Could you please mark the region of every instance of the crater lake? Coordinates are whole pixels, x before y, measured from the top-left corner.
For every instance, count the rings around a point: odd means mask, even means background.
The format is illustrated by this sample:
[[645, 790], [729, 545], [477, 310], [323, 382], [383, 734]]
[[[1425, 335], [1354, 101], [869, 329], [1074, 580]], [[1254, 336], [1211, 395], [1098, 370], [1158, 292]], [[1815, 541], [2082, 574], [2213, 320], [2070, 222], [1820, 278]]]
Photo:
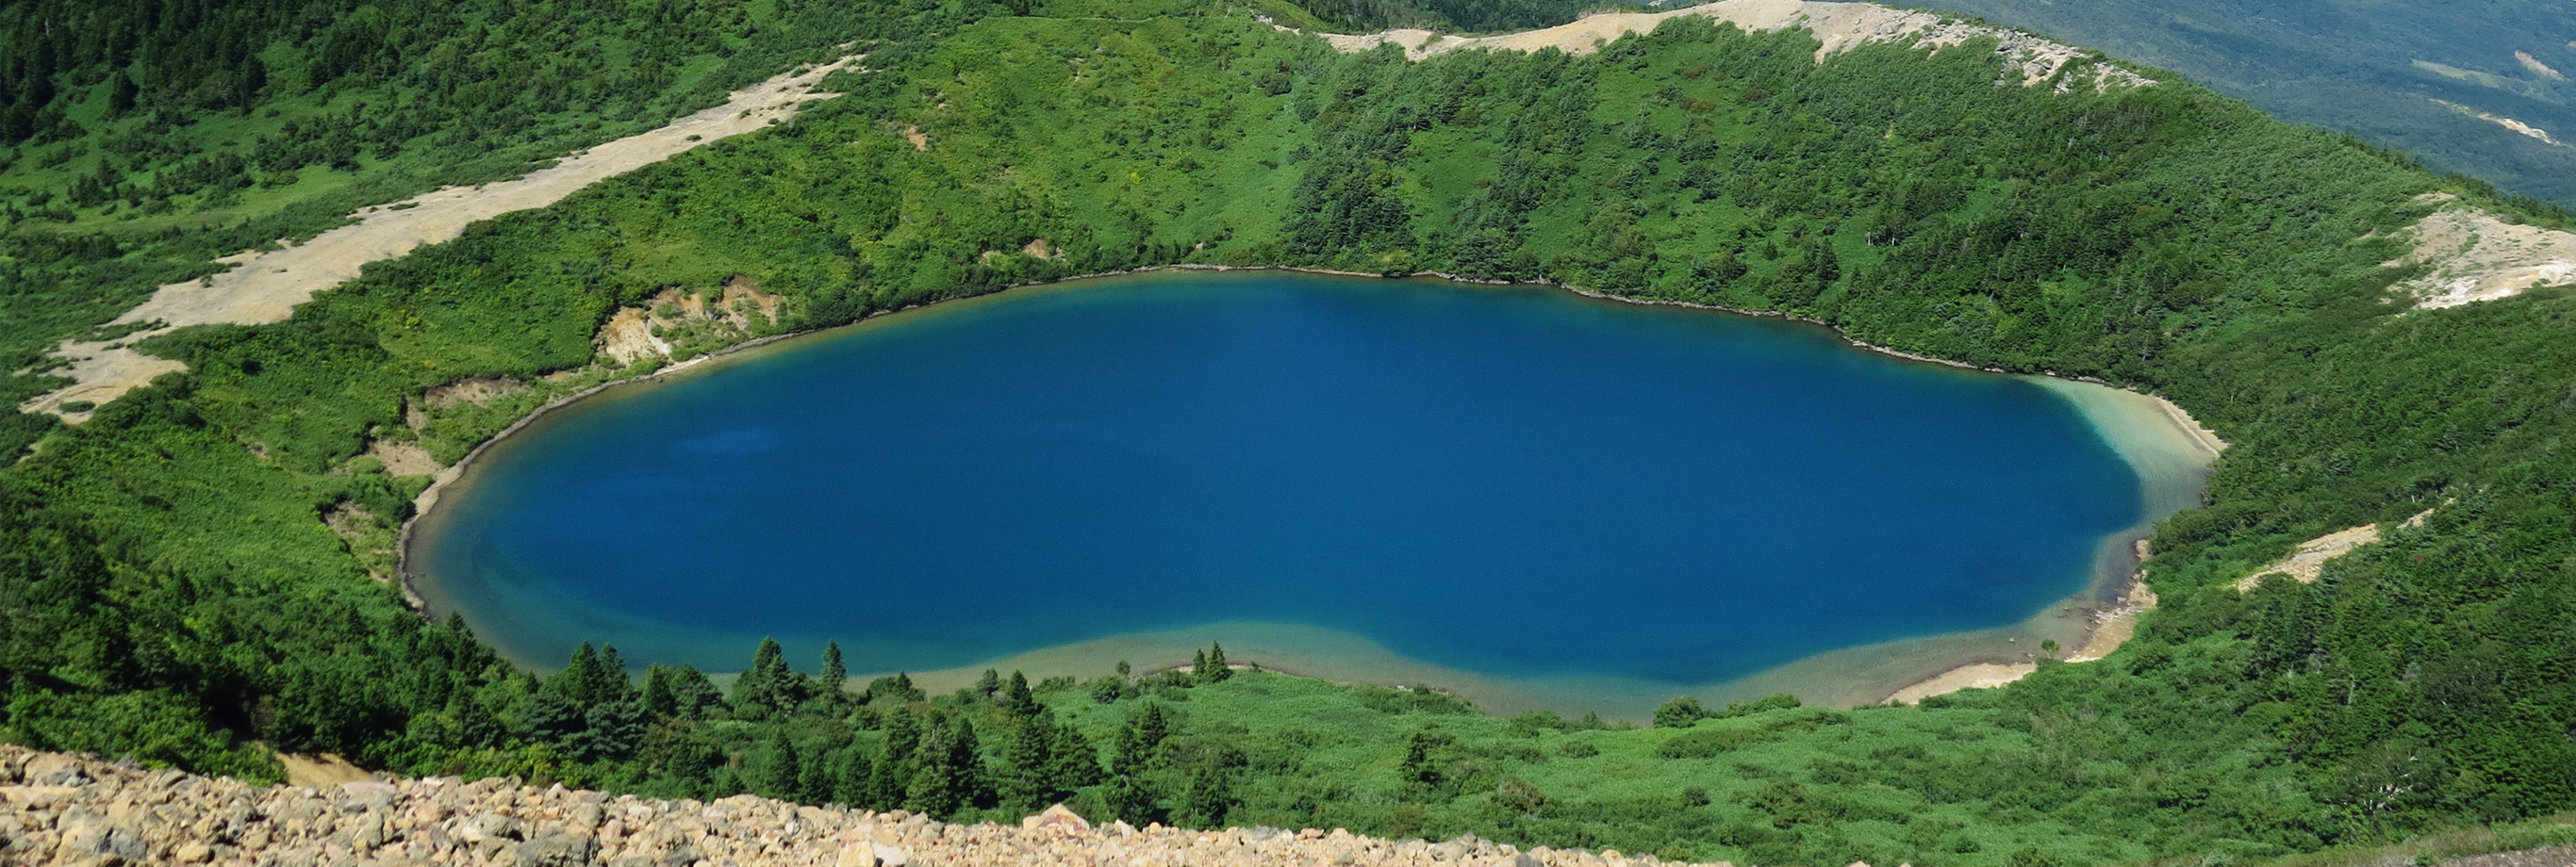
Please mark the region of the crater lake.
[[2037, 655], [2042, 638], [2077, 643], [2086, 626], [2070, 613], [2114, 595], [2134, 562], [2128, 542], [2195, 496], [2205, 456], [2187, 455], [2147, 399], [2103, 387], [1959, 369], [1864, 351], [1821, 327], [1714, 311], [1598, 300], [1556, 289], [1260, 272], [1183, 271], [1085, 280], [935, 305], [740, 353], [573, 402], [483, 450], [416, 526], [405, 569], [433, 612], [460, 611], [476, 632], [522, 662], [555, 667], [582, 641], [616, 644], [628, 660], [740, 670], [761, 638], [775, 635], [805, 671], [826, 639], [840, 643], [854, 672], [975, 672], [988, 665], [1091, 677], [1123, 658], [1148, 668], [1187, 662], [1190, 647], [1222, 640], [1232, 658], [1336, 679], [1450, 685], [1495, 710], [1539, 706], [1637, 715], [1665, 695], [1785, 690], [1858, 702], [1961, 661]]

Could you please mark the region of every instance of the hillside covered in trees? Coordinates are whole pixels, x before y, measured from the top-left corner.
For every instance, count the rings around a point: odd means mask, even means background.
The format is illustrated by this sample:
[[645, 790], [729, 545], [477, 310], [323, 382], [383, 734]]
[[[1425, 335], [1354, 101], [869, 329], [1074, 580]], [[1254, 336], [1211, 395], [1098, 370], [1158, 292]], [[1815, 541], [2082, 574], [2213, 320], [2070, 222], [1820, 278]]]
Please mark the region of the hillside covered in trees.
[[[2565, 288], [2431, 311], [2396, 292], [2407, 227], [2454, 195], [2523, 223], [2568, 219], [2335, 136], [2289, 126], [2186, 82], [2112, 83], [2081, 62], [2032, 87], [1999, 76], [1993, 39], [1933, 50], [1883, 42], [1825, 56], [1805, 31], [1756, 34], [1688, 17], [1585, 55], [1461, 52], [1414, 63], [1392, 48], [1351, 55], [1255, 18], [1315, 23], [1304, 10], [1083, 0], [958, 1], [868, 12], [834, 35], [870, 57], [792, 124], [704, 148], [369, 270], [275, 325], [192, 327], [145, 344], [189, 368], [106, 406], [82, 426], [14, 415], [0, 479], [0, 738], [258, 777], [278, 773], [267, 750], [330, 751], [404, 773], [503, 774], [667, 795], [762, 794], [993, 817], [1062, 796], [1090, 815], [1497, 839], [1772, 864], [2028, 865], [2274, 856], [2576, 809], [2576, 391]], [[1886, 347], [2004, 369], [2092, 376], [2169, 396], [2232, 442], [2200, 507], [2159, 526], [2147, 575], [2164, 604], [2110, 660], [2046, 667], [2015, 686], [1896, 708], [1669, 707], [1650, 729], [1547, 714], [1493, 719], [1434, 692], [1339, 687], [1203, 663], [1194, 671], [1027, 684], [1006, 679], [934, 698], [893, 677], [848, 690], [825, 660], [803, 675], [766, 647], [732, 685], [595, 650], [544, 676], [497, 657], [456, 621], [425, 621], [385, 582], [389, 541], [426, 478], [390, 475], [368, 444], [399, 441], [450, 463], [550, 397], [666, 361], [607, 361], [592, 338], [617, 310], [742, 278], [784, 298], [781, 315], [678, 354], [1032, 281], [1177, 262], [1446, 273], [1793, 313]], [[173, 267], [202, 268], [229, 235], [118, 224], [132, 208], [195, 209], [206, 191], [161, 198], [156, 188], [55, 219], [30, 216], [23, 191], [0, 260], [14, 275], [7, 336], [17, 359], [113, 315]], [[2429, 510], [2430, 518], [2332, 565], [2317, 582], [2232, 586], [2304, 538]], [[335, 81], [380, 82], [451, 134], [433, 82], [446, 28], [422, 29], [423, 53], [357, 54]], [[105, 18], [92, 48], [49, 60], [55, 89], [180, 38]], [[38, 99], [13, 161], [111, 127]], [[134, 96], [138, 109], [249, 123], [218, 89]], [[266, 75], [310, 82], [312, 59], [244, 35]], [[525, 386], [482, 402], [423, 402], [426, 390], [477, 377]], [[316, 35], [391, 10], [372, 6], [300, 25]], [[583, 38], [630, 20], [611, 14], [562, 24]], [[243, 33], [290, 32], [291, 17], [243, 19]], [[530, 136], [544, 103], [490, 135]], [[751, 5], [745, 22], [802, 7]], [[89, 78], [102, 108], [118, 85]]]

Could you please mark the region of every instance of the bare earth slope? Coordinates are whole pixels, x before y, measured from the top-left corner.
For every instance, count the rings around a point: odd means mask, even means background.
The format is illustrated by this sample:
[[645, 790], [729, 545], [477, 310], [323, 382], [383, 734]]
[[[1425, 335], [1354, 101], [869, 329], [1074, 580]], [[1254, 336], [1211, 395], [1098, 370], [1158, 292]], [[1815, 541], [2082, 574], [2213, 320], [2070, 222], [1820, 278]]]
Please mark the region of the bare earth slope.
[[113, 342], [66, 341], [56, 352], [73, 363], [65, 372], [75, 383], [22, 404], [24, 412], [59, 412], [68, 422], [86, 421], [88, 412], [61, 412], [66, 401], [108, 402], [162, 374], [181, 370], [184, 365], [126, 348], [132, 342], [181, 327], [203, 324], [258, 324], [282, 321], [315, 293], [356, 277], [365, 263], [401, 256], [420, 246], [455, 239], [469, 223], [510, 212], [547, 206], [594, 182], [622, 174], [720, 139], [761, 129], [793, 115], [803, 102], [833, 96], [813, 90], [824, 77], [858, 59], [854, 57], [782, 75], [732, 94], [728, 102], [679, 119], [664, 127], [602, 144], [518, 179], [479, 186], [443, 188], [402, 202], [365, 209], [353, 215], [358, 222], [327, 231], [302, 244], [272, 251], [243, 253], [220, 260], [237, 266], [208, 280], [162, 285], [151, 299], [117, 318], [114, 323], [161, 323]]

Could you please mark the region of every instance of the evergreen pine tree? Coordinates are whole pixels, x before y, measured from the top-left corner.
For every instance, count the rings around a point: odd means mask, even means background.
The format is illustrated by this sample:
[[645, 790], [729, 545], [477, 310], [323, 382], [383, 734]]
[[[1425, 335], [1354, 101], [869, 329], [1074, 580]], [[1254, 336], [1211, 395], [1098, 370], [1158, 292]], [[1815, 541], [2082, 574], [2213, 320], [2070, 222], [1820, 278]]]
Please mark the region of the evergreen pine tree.
[[877, 765], [865, 747], [854, 744], [844, 755], [830, 800], [847, 807], [868, 810], [886, 809], [877, 800]]
[[836, 642], [827, 642], [813, 690], [816, 695], [828, 699], [834, 708], [846, 705], [846, 688], [848, 676], [842, 652]]
[[915, 753], [916, 767], [904, 797], [904, 809], [943, 818], [951, 817], [972, 803], [975, 784], [972, 774], [975, 757], [971, 729], [963, 719], [941, 715], [933, 718], [927, 726], [922, 745]]
[[884, 728], [886, 733], [885, 760], [888, 765], [895, 765], [909, 763], [918, 747], [921, 736], [920, 720], [909, 707], [898, 707], [886, 715]]
[[1209, 762], [1198, 768], [1183, 795], [1174, 820], [1185, 827], [1218, 828], [1224, 825], [1226, 816], [1241, 803], [1234, 790], [1232, 772], [1215, 762]]
[[1004, 691], [1004, 708], [1016, 718], [1025, 719], [1038, 715], [1043, 709], [1035, 697], [1028, 680], [1022, 672], [1015, 670], [1011, 676]]
[[1194, 651], [1194, 658], [1191, 671], [1193, 680], [1200, 683], [1211, 682], [1211, 677], [1207, 655], [1204, 650]]
[[1227, 663], [1221, 643], [1213, 643], [1207, 658], [1208, 670], [1204, 678], [1209, 682], [1223, 682], [1233, 675]]
[[764, 776], [761, 794], [765, 797], [781, 799], [793, 799], [797, 794], [802, 775], [797, 753], [784, 728], [772, 730], [768, 746], [770, 756], [768, 768]]
[[841, 761], [834, 756], [817, 752], [810, 760], [801, 762], [800, 772], [795, 799], [801, 803], [821, 805], [831, 802], [836, 792]]
[[727, 708], [727, 703], [709, 678], [690, 664], [685, 664], [668, 679], [678, 715], [690, 719], [707, 719]]
[[1057, 791], [1066, 792], [1101, 783], [1103, 776], [1096, 749], [1076, 725], [1066, 723], [1054, 727], [1054, 741], [1050, 749], [1052, 764], [1050, 776]]
[[591, 690], [594, 703], [624, 701], [633, 697], [633, 688], [626, 662], [613, 645], [604, 645], [601, 649], [593, 674], [594, 679]]
[[981, 676], [974, 685], [973, 692], [978, 699], [987, 699], [996, 695], [1002, 688], [1002, 682], [997, 670], [988, 668]]
[[948, 740], [948, 764], [956, 769], [957, 795], [961, 801], [972, 806], [985, 807], [994, 806], [998, 803], [996, 793], [984, 765], [976, 731], [963, 714], [953, 718], [954, 731]]
[[641, 694], [641, 703], [648, 716], [655, 720], [669, 719], [678, 716], [680, 711], [678, 701], [672, 689], [673, 671], [657, 664], [648, 666]]
[[1003, 756], [1008, 764], [1002, 793], [1006, 804], [1018, 809], [1033, 811], [1057, 799], [1059, 793], [1055, 781], [1055, 763], [1052, 752], [1056, 739], [1056, 726], [1051, 714], [1040, 712], [1022, 718]]
[[785, 668], [782, 650], [774, 639], [765, 637], [756, 651], [754, 661], [736, 680], [729, 701], [738, 716], [748, 719], [762, 719], [779, 710], [782, 703], [781, 685], [778, 681], [778, 672]]
[[1171, 733], [1168, 717], [1161, 704], [1154, 702], [1147, 702], [1137, 718], [1136, 726], [1146, 749], [1158, 748]]
[[597, 691], [603, 677], [600, 672], [597, 650], [589, 643], [584, 641], [572, 655], [567, 666], [546, 682], [546, 686], [575, 705], [584, 709], [598, 700]]

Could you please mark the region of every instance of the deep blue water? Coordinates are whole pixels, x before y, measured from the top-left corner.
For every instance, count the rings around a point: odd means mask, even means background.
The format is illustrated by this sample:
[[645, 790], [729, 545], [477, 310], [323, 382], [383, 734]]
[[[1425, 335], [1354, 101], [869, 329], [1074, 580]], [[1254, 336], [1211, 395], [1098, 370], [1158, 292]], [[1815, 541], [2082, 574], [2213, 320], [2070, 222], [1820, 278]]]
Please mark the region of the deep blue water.
[[2068, 402], [2027, 381], [1902, 361], [1850, 348], [1819, 328], [1717, 313], [1598, 302], [1551, 290], [1241, 273], [1160, 275], [1033, 291], [918, 311], [584, 402], [493, 448], [435, 515], [414, 552], [433, 594], [507, 649], [550, 662], [581, 640], [617, 642], [631, 659], [737, 669], [759, 637], [843, 643], [854, 670], [940, 669], [1093, 638], [1227, 621], [1299, 622], [1357, 633], [1411, 658], [1494, 676], [1601, 675], [1712, 683], [1841, 646], [2013, 624], [2087, 585], [2100, 543], [2141, 520], [2139, 479]]

